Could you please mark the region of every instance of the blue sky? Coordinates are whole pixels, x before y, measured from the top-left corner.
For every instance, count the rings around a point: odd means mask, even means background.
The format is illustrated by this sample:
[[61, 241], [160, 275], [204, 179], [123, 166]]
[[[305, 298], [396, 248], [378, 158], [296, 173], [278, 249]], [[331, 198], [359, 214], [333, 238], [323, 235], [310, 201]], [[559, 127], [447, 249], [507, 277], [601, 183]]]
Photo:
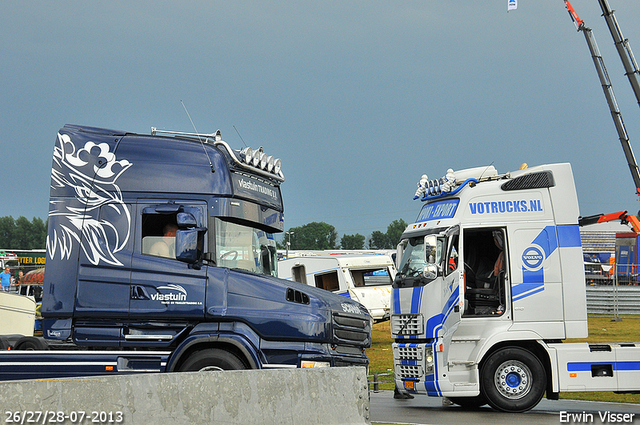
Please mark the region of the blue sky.
[[[501, 173], [518, 168], [523, 161], [531, 165], [559, 162], [572, 163], [582, 215], [627, 210], [636, 214], [640, 204], [583, 35], [577, 32], [561, 1], [520, 0], [518, 10], [507, 13], [507, 0], [475, 1], [452, 0], [444, 1], [201, 1], [17, 2], [0, 0], [0, 81], [0, 158], [3, 186], [0, 216], [47, 217], [52, 149], [58, 129], [68, 123], [147, 133], [152, 128], [192, 131], [191, 124], [182, 107], [183, 100], [200, 132], [220, 131], [231, 147], [244, 147], [236, 128], [248, 146], [264, 146], [265, 151], [282, 159], [286, 180], [282, 187], [286, 228], [322, 220], [335, 226], [339, 235], [383, 231], [394, 219], [414, 220], [421, 205], [412, 199], [419, 176], [426, 173], [433, 178], [442, 176], [448, 168], [460, 169], [493, 164]], [[608, 69], [632, 145], [640, 153], [640, 112], [596, 0], [574, 0], [573, 7], [594, 33]], [[640, 56], [640, 2], [609, 0], [624, 34]]]

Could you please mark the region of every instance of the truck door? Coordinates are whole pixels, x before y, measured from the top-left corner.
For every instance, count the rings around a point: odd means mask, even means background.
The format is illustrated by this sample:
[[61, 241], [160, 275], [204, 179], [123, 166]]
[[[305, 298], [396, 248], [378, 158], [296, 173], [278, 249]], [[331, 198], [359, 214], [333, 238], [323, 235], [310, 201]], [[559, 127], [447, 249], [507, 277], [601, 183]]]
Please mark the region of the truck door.
[[464, 288], [462, 276], [462, 272], [463, 268], [460, 264], [459, 251], [460, 234], [459, 227], [456, 226], [447, 232], [447, 236], [443, 241], [444, 259], [442, 272], [443, 276], [442, 298], [443, 302], [443, 324], [442, 328], [444, 344], [443, 345], [443, 353], [445, 364], [448, 360], [448, 350], [452, 338], [458, 327], [463, 312], [460, 301], [464, 299]]
[[92, 211], [87, 208], [83, 217], [82, 232], [82, 240], [78, 263], [78, 276], [75, 300], [74, 315], [76, 319], [94, 318], [98, 319], [113, 318], [127, 318], [129, 303], [130, 266], [133, 243], [130, 235], [132, 231], [131, 214], [131, 205], [122, 203], [110, 203]]
[[[132, 322], [137, 318], [146, 320], [150, 317], [158, 321], [200, 319], [204, 317], [204, 303], [207, 278], [206, 267], [193, 267], [176, 259], [175, 246], [175, 233], [178, 228], [177, 214], [185, 212], [191, 214], [196, 220], [198, 227], [206, 227], [206, 203], [182, 202], [175, 201], [170, 203], [139, 202], [137, 206], [137, 226], [135, 248], [132, 259], [129, 315]], [[134, 338], [130, 335], [128, 339]], [[139, 330], [134, 331], [145, 333]]]

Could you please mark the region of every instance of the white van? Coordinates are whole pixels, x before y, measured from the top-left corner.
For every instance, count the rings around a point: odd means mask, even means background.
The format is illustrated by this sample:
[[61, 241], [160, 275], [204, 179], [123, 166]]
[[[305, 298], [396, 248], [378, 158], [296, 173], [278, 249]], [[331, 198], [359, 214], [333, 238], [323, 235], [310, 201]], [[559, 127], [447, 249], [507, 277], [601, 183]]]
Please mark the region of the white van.
[[389, 318], [391, 285], [396, 275], [396, 268], [390, 256], [386, 255], [325, 255], [319, 256], [300, 257], [282, 260], [278, 264], [278, 277], [303, 283], [330, 291], [358, 301], [366, 307], [374, 320], [385, 320]]

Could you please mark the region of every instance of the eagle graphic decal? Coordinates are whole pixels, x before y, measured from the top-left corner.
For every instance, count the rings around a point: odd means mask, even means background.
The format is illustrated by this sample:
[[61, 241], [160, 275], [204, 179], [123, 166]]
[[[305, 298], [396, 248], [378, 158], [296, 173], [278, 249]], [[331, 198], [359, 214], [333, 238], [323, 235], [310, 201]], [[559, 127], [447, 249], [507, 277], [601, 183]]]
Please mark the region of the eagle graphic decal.
[[[104, 262], [110, 265], [123, 266], [114, 255], [125, 247], [130, 237], [131, 215], [123, 200], [117, 180], [132, 164], [126, 160], [117, 160], [107, 143], [85, 142], [83, 147], [76, 147], [69, 135], [58, 133], [56, 145], [54, 149], [51, 183], [52, 195], [56, 189], [72, 189], [74, 199], [53, 197], [50, 202], [49, 221], [57, 223], [49, 231], [47, 238], [47, 252], [50, 258], [69, 259], [75, 244], [79, 244], [89, 261], [94, 265]], [[116, 228], [106, 217], [116, 217], [127, 222], [126, 227], [120, 226]]]

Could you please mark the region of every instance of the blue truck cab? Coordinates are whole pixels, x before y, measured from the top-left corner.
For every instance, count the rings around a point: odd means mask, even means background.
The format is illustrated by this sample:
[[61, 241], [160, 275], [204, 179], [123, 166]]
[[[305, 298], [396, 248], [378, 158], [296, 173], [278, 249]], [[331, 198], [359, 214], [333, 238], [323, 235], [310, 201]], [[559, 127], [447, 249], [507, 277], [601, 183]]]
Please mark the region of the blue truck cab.
[[193, 371], [207, 369], [246, 369], [368, 365], [365, 349], [371, 345], [371, 318], [365, 307], [356, 302], [313, 287], [277, 278], [276, 245], [273, 234], [284, 231], [284, 211], [280, 185], [285, 180], [279, 162], [259, 149], [232, 150], [218, 132], [207, 135], [152, 130], [151, 136], [104, 129], [67, 125], [58, 132], [52, 164], [46, 269], [42, 300], [43, 335], [49, 345], [47, 366], [39, 366], [43, 358], [12, 350], [13, 365], [24, 362], [23, 367], [2, 367], [4, 352], [0, 357], [0, 379], [86, 375], [126, 372]]

